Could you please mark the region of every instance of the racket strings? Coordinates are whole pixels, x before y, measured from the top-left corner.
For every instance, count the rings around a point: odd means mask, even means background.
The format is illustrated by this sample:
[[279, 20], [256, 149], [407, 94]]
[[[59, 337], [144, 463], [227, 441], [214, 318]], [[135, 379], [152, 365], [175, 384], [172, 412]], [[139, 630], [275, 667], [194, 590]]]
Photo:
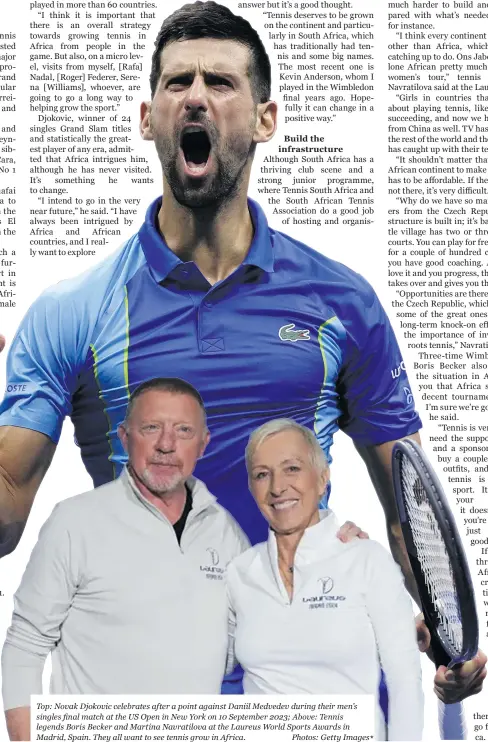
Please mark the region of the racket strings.
[[411, 526], [412, 535], [421, 567], [436, 619], [443, 630], [445, 636], [457, 654], [463, 650], [463, 632], [459, 606], [459, 600], [454, 578], [444, 540], [434, 512], [430, 504], [421, 479], [412, 463], [404, 457], [402, 461], [401, 474], [406, 506]]

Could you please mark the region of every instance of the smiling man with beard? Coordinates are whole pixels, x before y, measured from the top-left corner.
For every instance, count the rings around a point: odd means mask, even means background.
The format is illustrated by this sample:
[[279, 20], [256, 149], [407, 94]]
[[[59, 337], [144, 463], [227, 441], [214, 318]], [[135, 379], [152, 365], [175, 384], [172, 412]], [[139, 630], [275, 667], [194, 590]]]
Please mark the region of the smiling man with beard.
[[[127, 456], [116, 434], [135, 386], [158, 373], [185, 379], [201, 391], [213, 436], [195, 471], [255, 543], [266, 539], [266, 526], [248, 490], [244, 458], [245, 444], [253, 429], [275, 417], [291, 418], [313, 430], [328, 459], [334, 433], [340, 428], [350, 435], [367, 465], [385, 513], [391, 550], [403, 569], [413, 595], [415, 588], [406, 556], [392, 488], [391, 452], [396, 439], [417, 435], [420, 425], [401, 354], [388, 319], [372, 287], [358, 274], [296, 240], [269, 227], [261, 206], [246, 197], [256, 144], [267, 144], [276, 132], [277, 104], [271, 100], [270, 62], [259, 36], [249, 23], [220, 4], [199, 2], [183, 6], [164, 21], [155, 44], [150, 79], [151, 99], [141, 104], [141, 137], [154, 142], [162, 167], [163, 196], [149, 206], [143, 226], [113, 255], [80, 277], [64, 281], [43, 293], [25, 317], [10, 350], [7, 373], [8, 391], [0, 410], [0, 554], [15, 549], [36, 492], [52, 458], [66, 414], [71, 416], [84, 462], [97, 487], [119, 476]], [[442, 668], [437, 674], [443, 696], [451, 701], [481, 689], [486, 659], [482, 653], [447, 681]]]
[[155, 378], [136, 388], [118, 433], [128, 456], [127, 467], [116, 481], [59, 503], [42, 529], [15, 598], [15, 608], [2, 655], [3, 698], [11, 740], [30, 740], [30, 695], [42, 692], [42, 674], [46, 656], [52, 652], [51, 693], [69, 694], [219, 693], [227, 655], [227, 605], [224, 580], [226, 564], [250, 545], [237, 523], [192, 473], [209, 440], [204, 404], [196, 389], [180, 379]]

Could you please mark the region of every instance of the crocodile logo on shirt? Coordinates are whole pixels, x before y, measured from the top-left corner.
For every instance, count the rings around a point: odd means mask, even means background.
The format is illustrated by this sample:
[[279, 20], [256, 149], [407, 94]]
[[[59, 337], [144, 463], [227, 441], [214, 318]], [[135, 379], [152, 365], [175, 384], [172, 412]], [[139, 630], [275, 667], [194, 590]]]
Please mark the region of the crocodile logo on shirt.
[[280, 340], [284, 341], [288, 341], [295, 342], [299, 340], [310, 340], [310, 331], [303, 329], [295, 329], [295, 323], [291, 323], [281, 327], [279, 330], [279, 336]]

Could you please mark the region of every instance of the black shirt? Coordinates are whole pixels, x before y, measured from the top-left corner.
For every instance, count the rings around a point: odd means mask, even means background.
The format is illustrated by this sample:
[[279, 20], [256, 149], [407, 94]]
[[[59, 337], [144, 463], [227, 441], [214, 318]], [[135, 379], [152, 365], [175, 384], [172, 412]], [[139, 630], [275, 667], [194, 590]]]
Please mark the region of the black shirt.
[[187, 484], [185, 484], [186, 492], [186, 500], [183, 511], [179, 519], [173, 525], [174, 530], [179, 544], [180, 542], [182, 533], [184, 529], [189, 513], [192, 508], [192, 494], [190, 489]]

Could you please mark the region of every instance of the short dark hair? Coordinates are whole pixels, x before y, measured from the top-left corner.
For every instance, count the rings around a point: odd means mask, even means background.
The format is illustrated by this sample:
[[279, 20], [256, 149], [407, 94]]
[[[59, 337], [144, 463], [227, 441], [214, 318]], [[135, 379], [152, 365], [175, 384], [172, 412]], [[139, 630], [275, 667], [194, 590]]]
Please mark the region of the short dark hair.
[[155, 42], [155, 49], [152, 56], [150, 79], [151, 97], [155, 94], [161, 71], [160, 67], [161, 53], [165, 46], [171, 42], [203, 38], [222, 39], [235, 41], [244, 45], [249, 49], [251, 61], [248, 71], [254, 99], [261, 103], [268, 102], [271, 94], [271, 68], [270, 61], [259, 35], [246, 19], [236, 15], [228, 8], [213, 1], [197, 2], [184, 5], [164, 20]]
[[124, 426], [128, 422], [137, 398], [147, 391], [151, 390], [155, 390], [167, 392], [174, 394], [179, 394], [191, 396], [198, 404], [202, 410], [205, 422], [206, 420], [206, 413], [203, 400], [197, 389], [187, 382], [177, 377], [157, 377], [148, 380], [137, 386], [131, 394], [129, 400], [126, 410], [124, 421]]

